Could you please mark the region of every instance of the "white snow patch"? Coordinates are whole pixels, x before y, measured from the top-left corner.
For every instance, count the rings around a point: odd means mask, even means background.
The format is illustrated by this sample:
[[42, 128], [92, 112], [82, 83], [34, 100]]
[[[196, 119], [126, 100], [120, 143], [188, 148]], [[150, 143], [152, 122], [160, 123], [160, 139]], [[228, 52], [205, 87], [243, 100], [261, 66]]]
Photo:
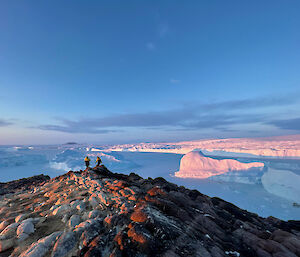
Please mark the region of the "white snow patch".
[[240, 256], [240, 253], [236, 251], [225, 251], [225, 254], [230, 255], [228, 254], [233, 255], [235, 256], [238, 257]]

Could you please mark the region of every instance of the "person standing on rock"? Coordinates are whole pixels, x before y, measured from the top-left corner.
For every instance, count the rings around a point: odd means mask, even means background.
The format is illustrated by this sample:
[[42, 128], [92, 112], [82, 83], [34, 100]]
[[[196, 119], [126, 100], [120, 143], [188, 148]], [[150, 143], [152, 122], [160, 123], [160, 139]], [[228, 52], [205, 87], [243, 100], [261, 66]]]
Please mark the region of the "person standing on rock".
[[101, 162], [102, 162], [101, 158], [97, 156], [96, 162], [96, 166], [100, 166]]
[[91, 161], [89, 157], [87, 155], [84, 160], [86, 165], [86, 168], [89, 168], [90, 162]]

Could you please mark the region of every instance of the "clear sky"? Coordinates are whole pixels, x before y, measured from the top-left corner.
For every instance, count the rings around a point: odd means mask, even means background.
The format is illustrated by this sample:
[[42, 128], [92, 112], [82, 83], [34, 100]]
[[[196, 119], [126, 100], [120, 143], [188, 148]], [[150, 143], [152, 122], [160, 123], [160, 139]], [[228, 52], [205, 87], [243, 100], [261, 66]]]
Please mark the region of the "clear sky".
[[0, 5], [0, 144], [37, 144], [60, 143], [71, 141], [93, 143], [116, 143], [148, 141], [169, 141], [207, 138], [248, 137], [293, 134], [300, 132], [300, 0], [260, 0], [164, 1], [91, 1], [76, 0], [20, 1], [1, 0]]

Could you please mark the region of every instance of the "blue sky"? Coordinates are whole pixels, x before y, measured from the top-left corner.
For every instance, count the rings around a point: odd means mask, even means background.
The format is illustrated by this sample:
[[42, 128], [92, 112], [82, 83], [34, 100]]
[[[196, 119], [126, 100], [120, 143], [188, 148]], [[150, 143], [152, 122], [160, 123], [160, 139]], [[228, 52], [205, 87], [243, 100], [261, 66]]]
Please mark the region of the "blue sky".
[[296, 134], [300, 132], [300, 29], [300, 1], [233, 1], [64, 1], [0, 1], [0, 144], [42, 144], [72, 141], [94, 143], [117, 143], [147, 141], [171, 141], [207, 138], [244, 137]]

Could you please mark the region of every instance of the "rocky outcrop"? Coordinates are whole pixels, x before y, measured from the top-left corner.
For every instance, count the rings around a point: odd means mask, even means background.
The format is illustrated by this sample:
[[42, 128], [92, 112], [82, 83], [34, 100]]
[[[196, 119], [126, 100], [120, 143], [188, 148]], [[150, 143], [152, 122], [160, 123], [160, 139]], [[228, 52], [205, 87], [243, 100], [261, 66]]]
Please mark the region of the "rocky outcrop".
[[150, 179], [144, 179], [135, 174], [125, 175], [112, 173], [103, 166], [86, 171], [80, 172], [71, 172], [53, 179], [30, 190], [24, 188], [16, 190], [14, 194], [4, 195], [0, 198], [0, 256], [20, 256], [24, 257], [61, 256], [105, 256], [109, 257], [126, 256], [202, 256], [210, 257], [227, 256], [259, 256], [263, 257], [278, 256], [300, 256], [300, 221], [291, 221], [287, 222], [270, 217], [266, 219], [241, 209], [219, 198], [211, 198], [202, 194], [195, 190], [190, 190], [168, 182], [162, 178]]
[[40, 184], [49, 180], [51, 179], [49, 178], [51, 177], [43, 175], [32, 176], [34, 177], [25, 178], [8, 182], [6, 183], [1, 183], [0, 181], [0, 195], [9, 194], [7, 193], [12, 193], [16, 190], [21, 189], [27, 189], [38, 186]]

